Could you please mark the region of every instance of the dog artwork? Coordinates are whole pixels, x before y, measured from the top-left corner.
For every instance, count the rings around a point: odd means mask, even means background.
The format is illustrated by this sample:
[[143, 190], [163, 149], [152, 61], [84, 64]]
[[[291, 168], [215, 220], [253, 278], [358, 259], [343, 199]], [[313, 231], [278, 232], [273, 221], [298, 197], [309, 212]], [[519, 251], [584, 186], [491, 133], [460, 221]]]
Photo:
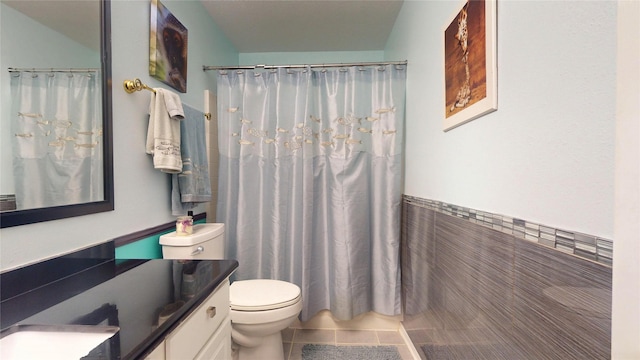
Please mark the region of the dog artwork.
[[157, 0], [152, 0], [152, 11], [150, 45], [150, 74], [156, 78], [171, 86], [177, 90], [184, 93], [187, 89], [187, 65], [188, 43], [188, 30]]
[[186, 92], [187, 44], [182, 32], [172, 26], [173, 24], [170, 23], [165, 26], [162, 33], [163, 43], [167, 60], [169, 67], [168, 78], [169, 82], [173, 84], [174, 87], [182, 92]]

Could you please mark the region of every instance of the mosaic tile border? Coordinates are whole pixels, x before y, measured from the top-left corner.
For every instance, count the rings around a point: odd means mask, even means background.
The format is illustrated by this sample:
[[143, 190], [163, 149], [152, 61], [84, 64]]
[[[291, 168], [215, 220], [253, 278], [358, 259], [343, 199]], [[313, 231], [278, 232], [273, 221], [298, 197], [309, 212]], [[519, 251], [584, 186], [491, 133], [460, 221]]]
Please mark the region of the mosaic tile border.
[[545, 246], [608, 266], [612, 266], [613, 245], [612, 241], [595, 236], [556, 228], [521, 219], [468, 208], [439, 201], [425, 199], [407, 195], [403, 195], [403, 200], [410, 204], [427, 208], [445, 214], [464, 219], [476, 224], [509, 234], [522, 239], [538, 243]]
[[0, 211], [16, 210], [16, 199], [15, 194], [10, 194], [6, 195], [0, 195]]

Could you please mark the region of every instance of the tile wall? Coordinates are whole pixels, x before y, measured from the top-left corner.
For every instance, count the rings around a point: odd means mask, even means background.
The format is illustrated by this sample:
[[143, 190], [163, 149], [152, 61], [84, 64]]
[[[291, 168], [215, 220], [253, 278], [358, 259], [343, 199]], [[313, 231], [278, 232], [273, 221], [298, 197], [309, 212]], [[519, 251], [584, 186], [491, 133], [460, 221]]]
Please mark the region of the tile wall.
[[422, 359], [608, 359], [610, 353], [611, 305], [611, 241], [508, 217], [423, 199], [405, 196], [403, 200], [402, 243], [402, 283], [405, 317], [403, 324]]
[[470, 222], [513, 235], [518, 238], [524, 239], [554, 248], [560, 251], [595, 261], [607, 265], [612, 265], [612, 241], [599, 237], [539, 224], [534, 222], [498, 214], [463, 207], [442, 202], [409, 196], [404, 196], [404, 202], [470, 221]]

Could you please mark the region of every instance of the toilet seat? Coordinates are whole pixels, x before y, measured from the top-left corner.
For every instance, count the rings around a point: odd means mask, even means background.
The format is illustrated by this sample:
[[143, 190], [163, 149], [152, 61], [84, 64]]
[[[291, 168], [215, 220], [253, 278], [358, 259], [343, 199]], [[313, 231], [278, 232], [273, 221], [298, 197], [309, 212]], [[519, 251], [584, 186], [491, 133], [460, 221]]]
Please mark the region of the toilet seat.
[[231, 310], [240, 311], [264, 311], [278, 309], [293, 305], [299, 302], [301, 297], [301, 292], [299, 286], [284, 281], [264, 279], [234, 281], [230, 287], [230, 302]]

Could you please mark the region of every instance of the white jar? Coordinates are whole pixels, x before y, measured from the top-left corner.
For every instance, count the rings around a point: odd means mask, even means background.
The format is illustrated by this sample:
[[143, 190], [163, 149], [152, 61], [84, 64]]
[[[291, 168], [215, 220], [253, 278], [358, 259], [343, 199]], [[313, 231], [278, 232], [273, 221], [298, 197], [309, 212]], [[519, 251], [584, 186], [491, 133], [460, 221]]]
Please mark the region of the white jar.
[[179, 216], [176, 222], [176, 235], [179, 236], [187, 236], [192, 234], [193, 232], [193, 218], [190, 216]]

